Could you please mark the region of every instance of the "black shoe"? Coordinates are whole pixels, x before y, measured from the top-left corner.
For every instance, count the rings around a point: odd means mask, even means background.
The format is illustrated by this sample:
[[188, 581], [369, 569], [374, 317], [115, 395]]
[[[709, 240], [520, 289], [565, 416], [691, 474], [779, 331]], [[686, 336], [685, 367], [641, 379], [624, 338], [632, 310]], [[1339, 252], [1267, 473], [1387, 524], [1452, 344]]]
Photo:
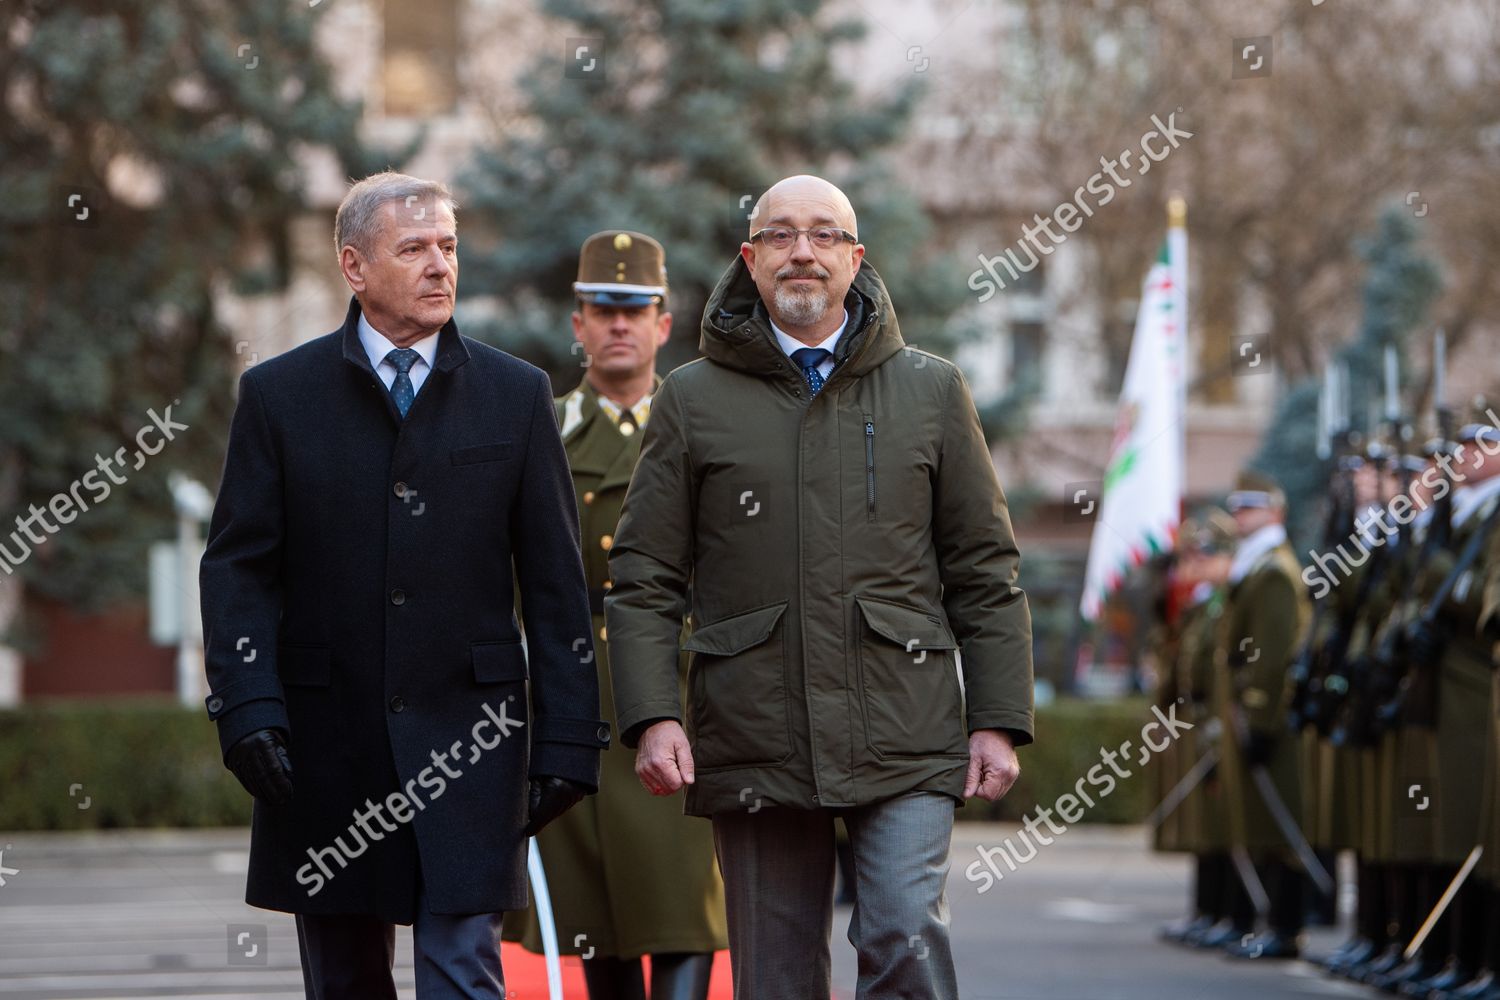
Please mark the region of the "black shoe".
[[1486, 969], [1479, 972], [1468, 982], [1448, 992], [1448, 1000], [1484, 1000], [1487, 994], [1500, 987], [1495, 975], [1492, 971]]
[[1442, 968], [1438, 963], [1426, 958], [1421, 953], [1383, 975], [1369, 977], [1364, 981], [1369, 985], [1389, 993], [1399, 994], [1402, 984], [1428, 978], [1436, 974]]
[[1214, 920], [1210, 917], [1201, 915], [1193, 918], [1186, 918], [1164, 926], [1159, 929], [1158, 935], [1160, 939], [1166, 942], [1178, 944], [1186, 944], [1200, 936], [1214, 926]]
[[1297, 958], [1301, 955], [1297, 936], [1272, 931], [1268, 931], [1223, 948], [1227, 955], [1234, 958], [1252, 960], [1280, 960]]
[[1350, 940], [1328, 955], [1313, 961], [1332, 974], [1340, 974], [1343, 969], [1371, 960], [1379, 953], [1380, 949], [1373, 941], [1365, 938], [1356, 938]]
[[1253, 930], [1236, 926], [1228, 920], [1217, 923], [1195, 938], [1184, 942], [1199, 948], [1214, 950], [1221, 949], [1228, 945], [1236, 944], [1246, 938], [1253, 936]]
[[1369, 982], [1372, 978], [1387, 975], [1404, 962], [1403, 947], [1398, 943], [1392, 943], [1382, 952], [1367, 962], [1348, 967], [1344, 972], [1345, 977], [1358, 982]]
[[1225, 922], [1216, 921], [1212, 918], [1205, 918], [1206, 922], [1203, 926], [1194, 927], [1185, 934], [1179, 943], [1191, 947], [1200, 947], [1204, 938], [1217, 932]]
[[1421, 1000], [1436, 994], [1445, 996], [1452, 991], [1468, 983], [1473, 977], [1472, 971], [1462, 967], [1456, 960], [1450, 959], [1437, 973], [1430, 977], [1404, 983], [1399, 987], [1401, 995]]

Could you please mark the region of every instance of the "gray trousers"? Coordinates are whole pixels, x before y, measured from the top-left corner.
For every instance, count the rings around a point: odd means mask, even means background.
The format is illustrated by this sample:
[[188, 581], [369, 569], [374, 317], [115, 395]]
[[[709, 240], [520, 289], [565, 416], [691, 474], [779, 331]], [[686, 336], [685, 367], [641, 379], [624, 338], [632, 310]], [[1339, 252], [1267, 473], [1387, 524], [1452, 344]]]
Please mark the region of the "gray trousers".
[[[395, 948], [393, 925], [369, 916], [319, 916], [298, 914], [296, 920], [307, 1000], [398, 1000], [392, 976]], [[436, 915], [427, 912], [425, 892], [418, 898], [418, 914], [413, 925], [416, 1000], [497, 1000], [505, 996], [498, 946], [502, 914]]]
[[713, 815], [715, 846], [724, 883], [735, 998], [742, 1000], [806, 1000], [831, 994], [830, 941], [835, 867], [834, 818], [841, 815], [849, 832], [856, 874], [856, 904], [847, 936], [858, 952], [858, 999], [919, 998], [926, 1000], [957, 1000], [958, 994], [949, 938], [949, 915], [945, 892], [955, 800], [937, 793], [911, 792], [859, 808], [806, 810], [774, 807]]

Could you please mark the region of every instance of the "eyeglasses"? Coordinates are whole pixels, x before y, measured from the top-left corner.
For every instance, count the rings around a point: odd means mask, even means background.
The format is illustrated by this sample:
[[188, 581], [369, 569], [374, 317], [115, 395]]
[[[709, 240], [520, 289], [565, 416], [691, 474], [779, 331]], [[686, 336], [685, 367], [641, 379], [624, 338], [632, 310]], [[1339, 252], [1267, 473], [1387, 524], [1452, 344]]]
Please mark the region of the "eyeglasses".
[[830, 249], [842, 242], [853, 243], [859, 242], [856, 235], [840, 228], [832, 227], [817, 227], [809, 229], [798, 229], [775, 227], [767, 227], [751, 235], [751, 242], [759, 241], [765, 246], [774, 250], [784, 250], [793, 246], [800, 235], [806, 234], [813, 246], [822, 249]]

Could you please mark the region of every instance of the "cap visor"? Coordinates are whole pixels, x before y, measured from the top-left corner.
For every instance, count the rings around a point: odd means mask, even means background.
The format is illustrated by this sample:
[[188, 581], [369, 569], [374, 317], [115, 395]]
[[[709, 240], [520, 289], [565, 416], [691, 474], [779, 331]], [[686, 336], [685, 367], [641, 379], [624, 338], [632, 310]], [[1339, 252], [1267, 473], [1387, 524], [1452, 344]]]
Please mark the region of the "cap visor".
[[600, 291], [596, 292], [578, 291], [578, 298], [583, 301], [603, 305], [609, 305], [627, 307], [643, 307], [661, 302], [661, 296], [653, 294], [631, 293]]
[[1237, 491], [1232, 493], [1227, 497], [1225, 506], [1231, 513], [1241, 509], [1264, 508], [1270, 507], [1270, 495], [1261, 491]]

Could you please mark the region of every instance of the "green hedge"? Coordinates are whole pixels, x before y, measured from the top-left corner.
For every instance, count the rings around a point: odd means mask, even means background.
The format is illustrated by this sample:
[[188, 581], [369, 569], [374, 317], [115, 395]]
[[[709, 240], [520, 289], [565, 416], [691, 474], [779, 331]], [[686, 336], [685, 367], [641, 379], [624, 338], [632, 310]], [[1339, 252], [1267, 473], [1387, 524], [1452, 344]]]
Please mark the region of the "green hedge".
[[0, 712], [0, 830], [74, 830], [131, 827], [199, 827], [249, 824], [250, 799], [221, 763], [214, 725], [201, 710], [185, 709], [167, 700], [129, 700], [41, 703]]
[[[0, 830], [72, 830], [109, 828], [234, 826], [250, 822], [250, 800], [221, 764], [214, 728], [203, 713], [158, 700], [113, 700], [104, 702], [40, 703], [0, 712]], [[1039, 803], [1051, 804], [1099, 762], [1099, 750], [1137, 737], [1150, 715], [1146, 701], [1092, 702], [1065, 700], [1038, 710], [1036, 743], [1021, 750], [1022, 779], [1005, 800], [993, 806], [976, 800], [957, 814], [964, 820], [1021, 818]], [[1138, 771], [1088, 812], [1088, 822], [1137, 822], [1149, 811], [1152, 779], [1143, 769]]]
[[[1020, 820], [1040, 805], [1051, 806], [1061, 794], [1071, 791], [1101, 759], [1100, 748], [1117, 749], [1128, 739], [1139, 746], [1141, 728], [1153, 719], [1149, 702], [1143, 697], [1109, 702], [1064, 698], [1037, 710], [1035, 728], [1036, 742], [1018, 751], [1022, 773], [1014, 789], [997, 804], [974, 799], [956, 814], [963, 820]], [[1133, 772], [1129, 778], [1116, 779], [1116, 786], [1107, 797], [1098, 797], [1098, 789], [1085, 785], [1097, 804], [1085, 813], [1084, 823], [1139, 823], [1155, 805], [1152, 799], [1157, 784], [1151, 770], [1121, 760], [1120, 769]]]

